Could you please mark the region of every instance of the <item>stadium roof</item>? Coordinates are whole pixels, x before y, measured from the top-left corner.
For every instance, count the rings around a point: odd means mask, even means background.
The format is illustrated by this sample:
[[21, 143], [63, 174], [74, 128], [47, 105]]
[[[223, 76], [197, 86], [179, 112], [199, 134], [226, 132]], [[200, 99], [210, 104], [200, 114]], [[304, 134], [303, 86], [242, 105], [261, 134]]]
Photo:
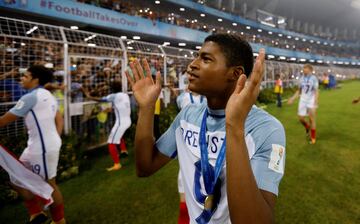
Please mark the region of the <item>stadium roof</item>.
[[[288, 18], [293, 18], [297, 20], [328, 26], [337, 27], [360, 28], [360, 0], [235, 0], [236, 4], [243, 3], [247, 3], [248, 12], [255, 12], [257, 8], [268, 12]], [[223, 0], [224, 3], [230, 3], [230, 0]], [[214, 2], [210, 0], [209, 2]]]

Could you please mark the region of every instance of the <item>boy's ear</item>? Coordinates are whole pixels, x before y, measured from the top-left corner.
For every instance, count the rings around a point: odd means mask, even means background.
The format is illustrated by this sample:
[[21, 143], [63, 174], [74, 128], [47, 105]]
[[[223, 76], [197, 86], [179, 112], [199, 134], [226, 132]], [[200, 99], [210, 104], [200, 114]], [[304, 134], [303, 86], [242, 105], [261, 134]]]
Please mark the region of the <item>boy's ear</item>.
[[236, 81], [237, 81], [241, 74], [244, 74], [244, 70], [243, 66], [235, 66], [232, 68], [231, 75], [231, 80]]

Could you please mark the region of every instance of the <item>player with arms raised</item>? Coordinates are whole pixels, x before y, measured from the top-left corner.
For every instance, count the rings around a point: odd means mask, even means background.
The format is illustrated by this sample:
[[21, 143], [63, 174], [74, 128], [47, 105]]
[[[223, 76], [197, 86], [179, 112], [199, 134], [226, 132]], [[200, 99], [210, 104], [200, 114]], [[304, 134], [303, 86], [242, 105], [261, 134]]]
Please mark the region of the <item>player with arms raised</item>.
[[[143, 68], [138, 61], [129, 64], [133, 72], [134, 79], [127, 74], [139, 106], [139, 113], [135, 139], [136, 168], [138, 176], [147, 176], [151, 175], [177, 156], [183, 181], [187, 205], [189, 209], [190, 223], [272, 223], [274, 219], [274, 209], [279, 183], [284, 173], [285, 155], [285, 135], [283, 127], [275, 118], [253, 105], [257, 98], [264, 69], [264, 61], [265, 53], [261, 49], [253, 70], [253, 54], [250, 45], [238, 36], [227, 34], [214, 34], [207, 37], [199, 53], [188, 67], [189, 81], [189, 90], [196, 92], [206, 97], [208, 104], [192, 105], [184, 108], [177, 116], [169, 128], [155, 143], [152, 130], [155, 102], [161, 90], [160, 73], [157, 73], [155, 84], [150, 76], [145, 76]], [[150, 74], [150, 69], [145, 59], [143, 63], [146, 74]]]

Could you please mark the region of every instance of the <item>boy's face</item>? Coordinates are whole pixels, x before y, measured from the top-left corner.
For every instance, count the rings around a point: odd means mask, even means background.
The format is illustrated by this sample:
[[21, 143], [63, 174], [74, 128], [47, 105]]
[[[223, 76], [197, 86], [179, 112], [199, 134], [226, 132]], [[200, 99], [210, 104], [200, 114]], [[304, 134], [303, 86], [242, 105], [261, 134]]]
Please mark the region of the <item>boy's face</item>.
[[209, 96], [220, 96], [227, 92], [230, 86], [234, 84], [230, 79], [231, 75], [231, 68], [226, 66], [226, 59], [219, 45], [214, 42], [210, 41], [204, 43], [197, 56], [190, 64], [187, 70], [189, 83], [188, 87], [190, 91], [196, 92], [202, 95]]
[[21, 86], [25, 89], [31, 89], [37, 86], [38, 84], [38, 79], [34, 79], [31, 74], [30, 72], [26, 71], [21, 78], [20, 81]]
[[303, 67], [303, 71], [305, 75], [307, 75], [311, 73], [312, 72], [310, 68], [306, 67]]

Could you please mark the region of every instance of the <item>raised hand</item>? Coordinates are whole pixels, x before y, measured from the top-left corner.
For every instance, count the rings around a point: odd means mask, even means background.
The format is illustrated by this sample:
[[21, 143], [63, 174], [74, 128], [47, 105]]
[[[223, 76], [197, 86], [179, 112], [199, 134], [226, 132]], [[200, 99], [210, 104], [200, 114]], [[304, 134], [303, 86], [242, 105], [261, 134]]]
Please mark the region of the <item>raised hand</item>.
[[[144, 107], [151, 106], [155, 105], [155, 103], [160, 93], [161, 89], [161, 77], [160, 72], [157, 71], [155, 84], [151, 75], [151, 71], [148, 63], [146, 59], [142, 59], [143, 68], [139, 61], [135, 58], [134, 62], [130, 62], [129, 64], [133, 74], [133, 79], [126, 71], [126, 76], [132, 87], [135, 98], [138, 103], [139, 107]], [[144, 73], [145, 68], [146, 77]]]
[[244, 125], [247, 116], [253, 104], [255, 103], [260, 90], [260, 86], [264, 71], [265, 51], [264, 49], [260, 49], [260, 51], [248, 82], [246, 83], [247, 78], [245, 74], [242, 74], [237, 81], [237, 85], [233, 93], [230, 97], [227, 103], [225, 112], [226, 114], [226, 123], [230, 125], [237, 125], [240, 129], [240, 125]]

